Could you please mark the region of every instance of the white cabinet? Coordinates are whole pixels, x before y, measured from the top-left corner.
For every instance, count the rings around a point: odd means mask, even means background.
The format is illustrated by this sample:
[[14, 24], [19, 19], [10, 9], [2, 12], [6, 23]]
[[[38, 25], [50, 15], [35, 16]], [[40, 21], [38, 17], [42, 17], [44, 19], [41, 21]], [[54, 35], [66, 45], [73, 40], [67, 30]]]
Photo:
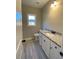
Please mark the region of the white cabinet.
[[50, 54], [50, 58], [48, 59], [63, 59], [62, 54], [62, 49], [54, 43], [52, 42], [51, 41], [51, 45]]
[[49, 54], [50, 48], [50, 40], [46, 37], [43, 35], [42, 38], [43, 36], [42, 43], [42, 47], [48, 58], [49, 58]]
[[[39, 43], [42, 47], [42, 48], [49, 59], [63, 59], [62, 54], [62, 48], [57, 45], [44, 35], [41, 33], [39, 33]], [[53, 38], [52, 37], [52, 39], [53, 39]]]
[[42, 48], [44, 51], [45, 53], [45, 41], [46, 41], [43, 35], [42, 37]]
[[43, 34], [39, 33], [39, 43], [42, 47], [42, 35]]

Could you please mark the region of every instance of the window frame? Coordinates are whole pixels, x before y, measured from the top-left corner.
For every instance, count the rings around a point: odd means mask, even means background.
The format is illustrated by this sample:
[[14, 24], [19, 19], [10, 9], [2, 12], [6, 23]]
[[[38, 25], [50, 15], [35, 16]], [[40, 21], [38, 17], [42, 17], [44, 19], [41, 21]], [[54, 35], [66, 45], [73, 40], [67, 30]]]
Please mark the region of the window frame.
[[[28, 18], [27, 22], [28, 26], [36, 26], [36, 15], [34, 14], [28, 14], [27, 17]], [[34, 22], [35, 20], [34, 25], [30, 24], [29, 25], [29, 21], [33, 21], [34, 20], [29, 20], [29, 16], [32, 15], [30, 16], [35, 16], [35, 18]]]

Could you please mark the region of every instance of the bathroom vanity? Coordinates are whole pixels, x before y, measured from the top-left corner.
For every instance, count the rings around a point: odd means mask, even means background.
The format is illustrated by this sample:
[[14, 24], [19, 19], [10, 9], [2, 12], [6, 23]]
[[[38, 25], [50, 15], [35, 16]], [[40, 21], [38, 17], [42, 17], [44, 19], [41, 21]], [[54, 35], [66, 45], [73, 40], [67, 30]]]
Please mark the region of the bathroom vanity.
[[39, 43], [47, 56], [49, 59], [63, 59], [63, 54], [62, 41], [62, 35], [56, 34], [55, 32], [54, 34], [49, 31], [46, 31], [40, 30], [39, 35]]

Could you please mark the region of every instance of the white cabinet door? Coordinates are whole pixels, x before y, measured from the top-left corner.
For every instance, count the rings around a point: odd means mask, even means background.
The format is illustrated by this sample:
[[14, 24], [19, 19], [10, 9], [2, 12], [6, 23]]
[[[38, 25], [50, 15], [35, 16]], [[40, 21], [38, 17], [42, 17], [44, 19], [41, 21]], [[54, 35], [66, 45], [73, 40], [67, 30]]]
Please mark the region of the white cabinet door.
[[42, 43], [42, 47], [48, 58], [49, 58], [49, 54], [50, 48], [50, 40], [46, 37], [43, 35]]
[[42, 47], [42, 35], [43, 34], [39, 33], [39, 43]]
[[[55, 51], [54, 46], [55, 45], [51, 44], [50, 51], [50, 58], [48, 59], [56, 59], [56, 55], [55, 54], [56, 52]], [[52, 43], [52, 42], [51, 41], [51, 43]]]
[[45, 53], [45, 39], [43, 35], [42, 37], [42, 48], [44, 51]]
[[55, 44], [56, 43], [51, 42], [51, 46], [50, 53], [50, 58], [48, 59], [63, 59], [63, 58], [60, 54], [61, 50], [62, 49]]
[[49, 58], [50, 46], [50, 40], [47, 38], [46, 37], [45, 48], [46, 54], [48, 57]]

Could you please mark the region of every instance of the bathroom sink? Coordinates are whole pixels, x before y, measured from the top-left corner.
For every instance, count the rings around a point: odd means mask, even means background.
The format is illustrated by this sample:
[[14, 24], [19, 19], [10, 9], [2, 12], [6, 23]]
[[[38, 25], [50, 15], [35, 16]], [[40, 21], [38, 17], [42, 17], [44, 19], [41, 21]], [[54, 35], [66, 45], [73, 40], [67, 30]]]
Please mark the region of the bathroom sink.
[[45, 32], [46, 35], [50, 35], [50, 33], [49, 32]]
[[54, 36], [50, 31], [44, 30], [39, 30], [47, 36], [52, 37]]
[[45, 34], [50, 37], [51, 37], [55, 36], [50, 32], [46, 32]]

